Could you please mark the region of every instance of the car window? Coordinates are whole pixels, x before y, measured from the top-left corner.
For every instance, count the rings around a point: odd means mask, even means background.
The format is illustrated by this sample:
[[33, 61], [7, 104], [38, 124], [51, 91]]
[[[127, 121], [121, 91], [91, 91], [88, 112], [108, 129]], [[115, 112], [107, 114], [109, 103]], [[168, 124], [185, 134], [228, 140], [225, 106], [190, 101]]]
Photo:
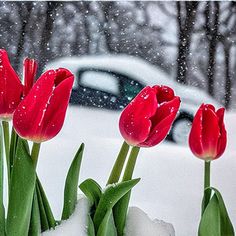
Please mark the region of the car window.
[[112, 94], [117, 95], [119, 94], [119, 86], [118, 79], [111, 73], [100, 71], [96, 71], [88, 70], [82, 72], [79, 77], [79, 84], [85, 87], [91, 88], [96, 90], [101, 91], [107, 92]]
[[132, 100], [140, 91], [144, 86], [136, 81], [131, 79], [128, 79], [124, 77], [123, 78], [121, 82], [121, 86], [123, 91], [123, 95], [129, 100]]

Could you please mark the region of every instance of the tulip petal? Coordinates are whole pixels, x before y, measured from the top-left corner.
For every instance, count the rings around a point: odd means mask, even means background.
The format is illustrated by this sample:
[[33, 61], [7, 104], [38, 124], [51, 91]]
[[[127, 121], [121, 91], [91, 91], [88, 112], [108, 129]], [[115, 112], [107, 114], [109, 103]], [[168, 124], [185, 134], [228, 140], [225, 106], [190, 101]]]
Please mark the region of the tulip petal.
[[68, 70], [64, 68], [60, 68], [56, 70], [56, 75], [55, 82], [54, 82], [56, 86], [64, 80], [68, 78], [73, 77], [72, 73]]
[[160, 104], [164, 102], [171, 101], [174, 97], [174, 92], [172, 88], [171, 90], [171, 88], [167, 86], [162, 86], [164, 85], [160, 86], [157, 85], [152, 87], [156, 90], [156, 93], [158, 104]]
[[129, 144], [133, 145], [137, 145], [145, 140], [149, 134], [151, 126], [150, 116], [151, 118], [155, 113], [157, 106], [156, 91], [152, 88], [148, 86], [141, 91], [123, 111], [120, 117], [119, 125], [120, 131], [123, 137]]
[[42, 125], [42, 139], [45, 138], [42, 141], [51, 139], [59, 133], [63, 125], [67, 108], [68, 106], [70, 95], [74, 79], [72, 74], [70, 77], [62, 81], [55, 89], [51, 98], [50, 99], [48, 108], [45, 113]]
[[[41, 126], [40, 124], [44, 115], [46, 107], [53, 90], [56, 73], [54, 70], [49, 70], [42, 75], [36, 82], [28, 94], [21, 102], [14, 113], [13, 120], [13, 124], [16, 131], [20, 136], [30, 140], [37, 139], [39, 134], [41, 133]], [[34, 135], [37, 134], [37, 137]]]
[[12, 114], [18, 105], [20, 103], [23, 90], [23, 87], [20, 80], [18, 76], [12, 67], [8, 58], [7, 52], [4, 50], [0, 50], [0, 117], [7, 118], [11, 118]]
[[63, 81], [63, 75], [68, 76], [69, 74], [66, 68], [64, 74], [62, 68], [59, 73], [53, 70], [50, 70], [44, 73], [38, 80], [28, 94], [19, 105], [17, 109], [14, 114], [13, 120], [13, 124], [17, 133], [26, 139], [36, 142], [42, 142], [50, 139], [54, 137], [60, 130], [63, 124], [65, 116], [66, 109], [68, 105], [70, 94], [72, 88], [73, 80], [73, 76], [70, 72], [70, 77], [65, 77]]
[[211, 104], [205, 104], [205, 108], [208, 109], [213, 110], [211, 111], [215, 112], [215, 107]]
[[153, 131], [155, 132], [155, 128], [158, 124], [160, 122], [172, 113], [175, 113], [175, 116], [179, 108], [180, 104], [180, 98], [176, 96], [174, 99], [167, 102], [165, 102], [159, 105], [154, 116], [150, 118], [151, 122], [152, 122], [152, 126], [150, 136]]
[[37, 69], [37, 65], [36, 61], [32, 59], [26, 58], [24, 61], [24, 96], [26, 96], [32, 87], [34, 83], [34, 81], [36, 74]]
[[141, 147], [149, 147], [154, 146], [161, 142], [167, 135], [176, 116], [178, 109], [177, 109], [171, 113], [157, 124], [156, 126], [150, 134], [148, 138], [143, 142], [140, 144], [138, 145]]
[[156, 110], [156, 114], [150, 119], [152, 121], [152, 125], [150, 133], [148, 137], [141, 145], [141, 146], [145, 147], [152, 146], [156, 145], [162, 141], [167, 135], [175, 118], [178, 111], [180, 105], [180, 101], [179, 97], [175, 97], [174, 99], [168, 102], [164, 103]]
[[218, 117], [219, 121], [220, 133], [220, 137], [218, 141], [217, 150], [217, 155], [215, 159], [219, 158], [224, 152], [227, 144], [227, 134], [224, 123], [224, 114], [225, 110], [224, 108], [220, 108], [216, 113]]
[[202, 132], [202, 141], [203, 149], [205, 154], [203, 155], [207, 158], [214, 159], [217, 155], [217, 148], [218, 140], [220, 136], [220, 129], [218, 123], [218, 118], [215, 112], [210, 108], [206, 106], [205, 106], [203, 110], [203, 116], [202, 121], [203, 125]]
[[202, 136], [202, 132], [203, 126], [202, 127], [203, 116], [203, 112], [204, 104], [202, 104], [198, 110], [195, 116], [193, 121], [192, 126], [189, 137], [189, 146], [194, 155], [200, 158], [203, 158], [204, 153], [203, 152]]

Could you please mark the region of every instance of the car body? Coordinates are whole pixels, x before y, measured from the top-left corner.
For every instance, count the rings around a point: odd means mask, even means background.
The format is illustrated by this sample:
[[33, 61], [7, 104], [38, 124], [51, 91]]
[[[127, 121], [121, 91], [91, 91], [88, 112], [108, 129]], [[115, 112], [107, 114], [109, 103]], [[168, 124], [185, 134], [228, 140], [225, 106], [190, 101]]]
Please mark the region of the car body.
[[168, 137], [171, 140], [183, 143], [186, 142], [186, 137], [188, 134], [193, 117], [198, 107], [203, 103], [210, 103], [216, 106], [220, 106], [217, 102], [198, 88], [182, 85], [173, 80], [167, 73], [145, 61], [136, 57], [119, 54], [120, 55], [104, 55], [73, 57], [63, 57], [48, 63], [46, 69], [53, 69], [61, 67], [68, 68], [76, 77], [71, 96], [71, 104], [72, 104], [116, 110], [123, 109], [136, 95], [141, 89], [148, 85], [165, 85], [170, 86], [181, 99], [181, 105], [179, 114], [174, 123], [171, 131]]

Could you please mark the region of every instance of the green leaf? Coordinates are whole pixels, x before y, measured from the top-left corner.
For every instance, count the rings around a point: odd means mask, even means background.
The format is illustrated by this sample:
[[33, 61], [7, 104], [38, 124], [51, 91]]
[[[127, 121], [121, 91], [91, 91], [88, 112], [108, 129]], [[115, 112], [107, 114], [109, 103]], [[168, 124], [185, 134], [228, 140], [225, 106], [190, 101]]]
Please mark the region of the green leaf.
[[208, 205], [211, 198], [212, 191], [211, 188], [208, 188], [204, 190], [204, 194], [202, 202], [202, 214], [203, 214], [207, 206]]
[[47, 221], [47, 225], [44, 226], [46, 227], [42, 227], [42, 232], [52, 228], [55, 228], [57, 224], [52, 212], [52, 211], [47, 198], [44, 190], [38, 177], [36, 179], [36, 185], [38, 197], [39, 197], [41, 201], [40, 201], [42, 205], [39, 207], [44, 209], [42, 211], [43, 216], [45, 212], [46, 219]]
[[64, 203], [62, 215], [61, 219], [64, 220], [68, 219], [74, 211], [77, 202], [78, 182], [82, 157], [84, 149], [84, 144], [81, 144], [81, 145], [75, 156], [74, 160], [73, 160], [68, 172], [65, 184], [64, 193]]
[[113, 212], [115, 223], [117, 230], [118, 235], [121, 236], [123, 235], [123, 233], [126, 221], [128, 208], [130, 198], [131, 194], [131, 191], [130, 191], [122, 197], [113, 208]]
[[88, 179], [86, 180], [79, 185], [81, 186], [79, 186], [81, 190], [89, 200], [92, 207], [94, 204], [96, 208], [97, 206], [99, 201], [102, 194], [102, 190], [99, 184], [95, 181], [91, 179]]
[[221, 219], [221, 235], [234, 236], [234, 229], [230, 219], [225, 205], [222, 197], [220, 193], [217, 189], [213, 188], [212, 189], [214, 190], [215, 194], [217, 197], [220, 211]]
[[94, 225], [92, 219], [90, 215], [88, 215], [88, 227], [87, 232], [88, 236], [95, 236], [95, 232]]
[[40, 235], [41, 229], [41, 222], [40, 218], [38, 202], [36, 190], [34, 192], [33, 204], [32, 206], [31, 217], [29, 231], [28, 235], [32, 236], [36, 236]]
[[41, 228], [42, 232], [43, 232], [49, 229], [50, 228], [49, 223], [48, 221], [46, 212], [44, 206], [42, 198], [38, 185], [36, 183], [36, 191], [38, 203], [39, 208], [39, 212], [41, 224]]
[[120, 183], [114, 184], [107, 186], [107, 187], [101, 197], [93, 219], [96, 233], [98, 229], [103, 220], [106, 215], [108, 211], [110, 211], [113, 207], [119, 200], [121, 198], [135, 186], [140, 180], [141, 179], [132, 179], [134, 180], [125, 181]]
[[213, 195], [202, 216], [199, 227], [199, 236], [222, 236], [224, 235], [221, 235], [220, 224], [220, 211], [217, 197], [215, 196], [217, 195]]
[[4, 186], [3, 177], [3, 169], [4, 171], [3, 164], [4, 164], [3, 157], [4, 159], [3, 150], [3, 140], [2, 127], [0, 124], [0, 235], [5, 235], [5, 211], [3, 201], [3, 190]]
[[32, 207], [32, 203], [34, 194], [36, 175], [31, 158], [28, 152], [26, 144], [20, 138], [17, 145], [16, 158], [12, 170], [10, 186], [9, 206], [7, 219], [6, 226], [7, 235], [14, 236], [24, 236], [28, 235]]
[[[204, 193], [203, 204], [207, 204], [208, 200], [208, 205], [205, 205], [205, 209], [203, 212], [199, 227], [199, 236], [234, 236], [234, 230], [228, 214], [222, 197], [220, 193], [217, 189], [211, 187], [206, 189], [205, 189]], [[206, 200], [206, 195], [207, 196], [207, 202]]]
[[[30, 157], [30, 150], [29, 145], [27, 140], [23, 139], [18, 136], [18, 140], [20, 140], [23, 144], [25, 148], [25, 150], [29, 155]], [[17, 144], [18, 146], [18, 143]], [[17, 152], [17, 149], [16, 150]]]
[[112, 209], [110, 209], [106, 214], [102, 222], [99, 227], [98, 231], [97, 236], [117, 236], [116, 228], [115, 226], [114, 219], [112, 213]]

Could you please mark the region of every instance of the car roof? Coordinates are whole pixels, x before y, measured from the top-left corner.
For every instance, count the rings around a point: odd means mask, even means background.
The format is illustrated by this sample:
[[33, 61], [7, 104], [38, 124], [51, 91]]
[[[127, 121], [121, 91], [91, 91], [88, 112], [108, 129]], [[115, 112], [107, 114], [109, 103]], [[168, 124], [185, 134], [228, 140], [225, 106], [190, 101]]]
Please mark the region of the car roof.
[[[156, 66], [140, 58], [132, 56], [121, 54], [114, 55], [112, 54], [105, 54], [101, 55], [94, 55], [63, 57], [54, 60], [47, 64], [46, 69], [55, 69], [59, 67], [64, 67], [68, 69], [76, 75], [80, 69], [85, 69], [89, 68], [94, 69], [106, 70], [119, 73], [125, 75], [134, 79], [140, 82], [145, 85], [166, 85], [172, 87], [175, 91], [177, 95], [181, 97], [183, 102], [190, 104], [194, 106], [198, 106], [203, 103], [210, 103], [218, 107], [221, 105], [218, 102], [203, 91], [198, 88], [193, 87], [180, 84], [173, 80], [173, 76], [169, 75]], [[196, 110], [195, 107], [192, 109], [194, 114]], [[190, 106], [188, 106], [188, 110], [192, 110]]]
[[169, 75], [160, 69], [142, 59], [133, 56], [123, 55], [124, 54], [114, 55], [93, 55], [77, 57], [78, 56], [67, 57], [63, 57], [55, 60], [47, 64], [47, 69], [55, 68], [59, 66], [67, 67], [71, 71], [76, 74], [79, 69], [87, 68], [98, 69], [104, 69], [123, 74], [131, 77], [134, 79], [136, 79], [145, 85], [149, 84], [151, 85], [163, 83], [170, 86], [173, 85]]

